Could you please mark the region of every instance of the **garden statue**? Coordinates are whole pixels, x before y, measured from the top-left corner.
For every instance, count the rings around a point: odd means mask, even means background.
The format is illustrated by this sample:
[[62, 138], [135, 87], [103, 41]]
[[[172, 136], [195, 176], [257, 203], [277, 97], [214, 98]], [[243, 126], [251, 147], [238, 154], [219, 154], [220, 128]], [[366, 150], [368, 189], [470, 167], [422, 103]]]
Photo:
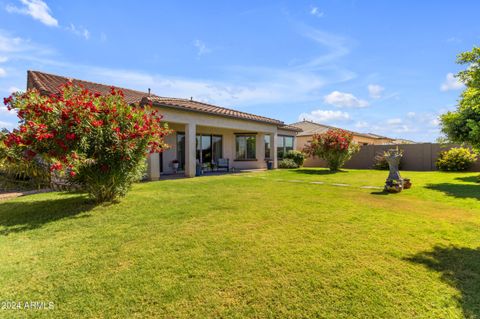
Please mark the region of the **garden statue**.
[[385, 152], [385, 158], [389, 166], [389, 174], [385, 186], [385, 191], [392, 192], [400, 192], [403, 188], [403, 180], [400, 175], [399, 171], [399, 167], [400, 161], [403, 155], [401, 151], [397, 148], [398, 149], [391, 149]]

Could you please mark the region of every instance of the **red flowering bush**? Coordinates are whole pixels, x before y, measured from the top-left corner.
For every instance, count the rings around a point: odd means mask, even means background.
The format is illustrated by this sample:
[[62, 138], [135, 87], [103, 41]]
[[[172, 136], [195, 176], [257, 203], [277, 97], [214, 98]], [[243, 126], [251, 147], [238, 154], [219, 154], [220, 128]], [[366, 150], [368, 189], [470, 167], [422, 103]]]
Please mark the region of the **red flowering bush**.
[[49, 164], [50, 171], [63, 175], [71, 182], [82, 187], [97, 202], [110, 201], [125, 195], [132, 183], [140, 178], [145, 168], [145, 157], [148, 152], [161, 152], [167, 147], [163, 138], [171, 131], [160, 122], [162, 117], [153, 110], [134, 107], [126, 103], [120, 90], [111, 89], [111, 94], [103, 96], [70, 83], [61, 87], [59, 94], [47, 96], [42, 95], [36, 90], [30, 90], [25, 93], [13, 95], [3, 100], [7, 108], [17, 110], [20, 127], [5, 135], [3, 142], [6, 147], [6, 161], [30, 161], [40, 158], [44, 162]]
[[311, 156], [317, 156], [325, 160], [328, 166], [331, 171], [337, 171], [351, 158], [354, 153], [358, 152], [359, 148], [358, 144], [353, 141], [353, 134], [344, 130], [338, 129], [331, 129], [326, 132], [321, 134], [315, 134], [313, 137], [311, 142], [305, 147], [304, 152]]

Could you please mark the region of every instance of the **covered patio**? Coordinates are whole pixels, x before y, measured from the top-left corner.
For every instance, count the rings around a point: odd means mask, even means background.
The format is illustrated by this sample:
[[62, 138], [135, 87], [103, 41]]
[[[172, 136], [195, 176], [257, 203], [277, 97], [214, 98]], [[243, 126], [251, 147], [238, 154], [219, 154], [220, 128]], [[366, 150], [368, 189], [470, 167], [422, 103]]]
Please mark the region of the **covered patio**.
[[268, 130], [264, 128], [256, 127], [256, 130], [247, 130], [243, 127], [233, 128], [207, 126], [188, 123], [174, 123], [168, 122], [169, 127], [175, 131], [165, 139], [171, 147], [162, 153], [154, 153], [149, 156], [149, 176], [151, 180], [159, 179], [161, 175], [177, 175], [181, 174], [187, 177], [194, 177], [197, 173], [197, 166], [201, 169], [202, 173], [216, 174], [228, 172], [236, 172], [248, 169], [267, 169], [267, 161], [271, 161], [274, 169], [277, 165], [276, 146], [277, 133], [273, 130]]
[[203, 171], [231, 170], [238, 171], [248, 169], [267, 169], [267, 162], [271, 162], [272, 168], [277, 168], [277, 147], [283, 145], [284, 137], [289, 136], [291, 143], [291, 149], [294, 149], [294, 137], [299, 129], [284, 125], [281, 121], [261, 116], [216, 106], [198, 101], [182, 99], [166, 98], [155, 96], [149, 96], [142, 99], [142, 105], [150, 104], [162, 114], [165, 122], [174, 132], [166, 138], [166, 142], [170, 147], [162, 153], [149, 154], [148, 163], [148, 179], [153, 180], [158, 180], [161, 174], [183, 173], [187, 177], [195, 177], [198, 164]]

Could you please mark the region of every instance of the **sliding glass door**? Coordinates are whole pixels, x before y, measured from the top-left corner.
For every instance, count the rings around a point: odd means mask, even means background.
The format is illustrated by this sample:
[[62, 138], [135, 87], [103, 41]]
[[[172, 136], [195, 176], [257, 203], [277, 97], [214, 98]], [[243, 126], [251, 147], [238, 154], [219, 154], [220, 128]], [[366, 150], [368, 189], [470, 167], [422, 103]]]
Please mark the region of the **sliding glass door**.
[[[222, 158], [223, 154], [223, 140], [222, 136], [218, 135], [210, 135], [198, 134], [196, 137], [196, 159], [204, 166], [209, 166], [214, 163], [217, 163], [219, 158]], [[185, 163], [185, 134], [178, 132], [177, 135], [177, 159], [179, 162], [179, 169], [184, 171]]]
[[185, 134], [183, 133], [177, 133], [177, 159], [179, 163], [179, 169], [180, 171], [184, 171], [185, 167]]
[[196, 139], [197, 143], [196, 148], [197, 152], [196, 153], [196, 158], [204, 167], [212, 164], [217, 163], [219, 158], [222, 158], [222, 136], [216, 135], [209, 135], [199, 134]]

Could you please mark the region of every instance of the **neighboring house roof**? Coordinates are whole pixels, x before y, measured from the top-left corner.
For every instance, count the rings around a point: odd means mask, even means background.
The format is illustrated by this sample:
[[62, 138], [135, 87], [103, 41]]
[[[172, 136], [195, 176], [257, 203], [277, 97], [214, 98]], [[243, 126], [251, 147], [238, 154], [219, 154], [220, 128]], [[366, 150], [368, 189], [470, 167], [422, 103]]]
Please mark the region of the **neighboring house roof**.
[[[311, 121], [304, 120], [304, 121], [297, 122], [289, 125], [302, 129], [302, 132], [298, 133], [297, 136], [308, 136], [316, 134], [323, 133], [331, 129], [337, 129], [339, 128], [328, 125], [318, 123]], [[374, 139], [387, 139], [393, 141], [394, 139], [370, 133], [366, 134], [367, 133], [362, 133], [346, 130], [356, 136], [369, 138]]]
[[395, 139], [394, 142], [394, 144], [417, 144], [417, 142], [405, 139]]
[[[134, 104], [146, 104], [150, 102], [154, 105], [168, 107], [183, 110], [217, 115], [221, 116], [273, 124], [283, 128], [286, 125], [281, 121], [261, 116], [239, 111], [218, 106], [189, 99], [174, 98], [168, 97], [162, 97], [154, 95], [150, 95], [146, 92], [144, 92], [117, 87], [114, 87], [123, 91], [127, 103]], [[70, 80], [77, 85], [81, 85], [90, 91], [97, 92], [101, 94], [109, 94], [112, 86], [55, 75], [37, 71], [27, 71], [28, 79], [27, 88], [36, 88], [43, 94], [50, 94], [58, 92], [60, 86]]]
[[298, 127], [290, 125], [285, 124], [285, 125], [280, 126], [278, 127], [279, 129], [293, 131], [298, 132], [302, 132], [302, 129]]
[[395, 139], [384, 136], [372, 133], [366, 133], [363, 135], [368, 136], [369, 136], [373, 138], [380, 139], [394, 140]]

